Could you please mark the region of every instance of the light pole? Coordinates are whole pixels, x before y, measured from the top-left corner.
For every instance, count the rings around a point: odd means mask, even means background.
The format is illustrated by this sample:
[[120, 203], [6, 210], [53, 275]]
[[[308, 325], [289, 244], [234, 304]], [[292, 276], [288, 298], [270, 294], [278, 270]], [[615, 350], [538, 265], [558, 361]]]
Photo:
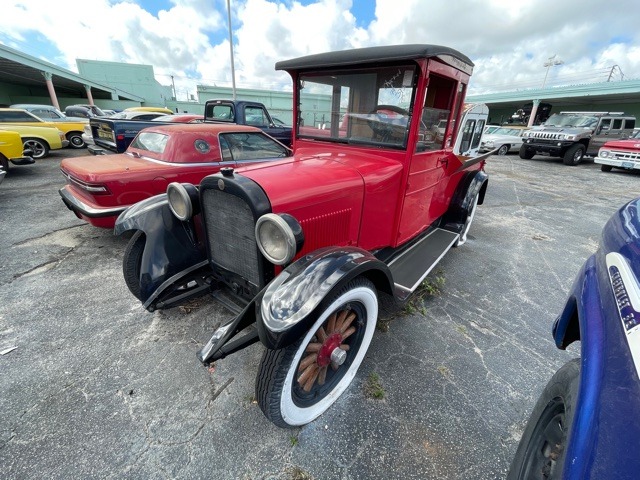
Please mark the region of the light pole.
[[230, 53], [231, 65], [232, 87], [232, 92], [233, 100], [236, 100], [236, 95], [235, 72], [234, 66], [233, 45], [233, 37], [232, 32], [230, 4], [230, 0], [227, 0], [228, 25], [229, 33]]
[[541, 88], [544, 89], [547, 79], [548, 74], [551, 67], [554, 66], [560, 65], [564, 63], [562, 60], [556, 59], [556, 54], [552, 55], [554, 56], [549, 57], [548, 61], [543, 64], [544, 67], [546, 67], [546, 71], [543, 83]]

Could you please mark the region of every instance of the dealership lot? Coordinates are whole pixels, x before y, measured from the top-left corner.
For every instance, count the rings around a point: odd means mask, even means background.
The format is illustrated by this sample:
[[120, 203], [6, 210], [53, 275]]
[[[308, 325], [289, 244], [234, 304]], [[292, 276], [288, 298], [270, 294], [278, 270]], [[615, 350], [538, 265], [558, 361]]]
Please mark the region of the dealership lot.
[[[64, 206], [57, 192], [64, 180], [57, 167], [63, 157], [82, 153], [66, 149], [30, 167], [13, 168], [0, 188], [0, 226], [4, 247], [0, 256], [0, 351], [18, 347], [0, 358], [0, 462], [5, 478], [316, 478], [443, 478], [476, 479], [503, 478], [535, 399], [552, 373], [580, 350], [576, 344], [567, 353], [554, 349], [550, 327], [581, 264], [596, 248], [602, 226], [620, 205], [638, 195], [639, 174], [621, 172], [603, 173], [591, 161], [569, 168], [556, 159], [521, 160], [517, 155], [490, 158], [486, 169], [491, 179], [484, 206], [479, 207], [468, 243], [448, 254], [429, 278], [441, 287], [438, 295], [424, 295], [424, 303], [385, 319], [388, 327], [378, 331], [353, 385], [325, 415], [301, 429], [281, 430], [266, 420], [253, 400], [253, 385], [262, 346], [256, 345], [218, 362], [212, 373], [200, 365], [194, 353], [230, 315], [208, 298], [169, 311], [145, 312], [127, 289], [122, 278], [121, 259], [127, 240], [79, 221]], [[379, 379], [383, 399], [372, 398], [370, 386], [374, 373]]]

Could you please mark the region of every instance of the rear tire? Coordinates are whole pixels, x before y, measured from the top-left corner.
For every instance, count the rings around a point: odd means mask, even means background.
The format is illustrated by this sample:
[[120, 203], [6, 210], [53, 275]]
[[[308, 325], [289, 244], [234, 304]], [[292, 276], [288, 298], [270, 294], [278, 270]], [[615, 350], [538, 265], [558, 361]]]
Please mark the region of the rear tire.
[[35, 138], [23, 138], [23, 149], [30, 149], [32, 152], [31, 157], [34, 159], [40, 159], [46, 157], [49, 153], [49, 145], [45, 141]]
[[69, 132], [67, 135], [67, 139], [69, 142], [69, 147], [76, 149], [78, 149], [86, 147], [86, 144], [82, 138], [82, 132]]
[[604, 172], [611, 172], [613, 167], [610, 165], [601, 164], [601, 171]]
[[530, 149], [529, 149], [524, 145], [522, 145], [519, 152], [519, 155], [521, 159], [532, 159], [536, 152]]
[[570, 166], [575, 166], [579, 164], [583, 158], [586, 150], [584, 145], [580, 144], [577, 144], [570, 147], [565, 153], [563, 157], [563, 164]]
[[465, 220], [465, 224], [457, 241], [454, 243], [454, 247], [458, 247], [464, 244], [467, 239], [467, 235], [469, 231], [474, 218], [478, 203], [479, 197], [480, 192], [478, 192], [475, 197], [472, 204], [469, 212]]
[[123, 260], [123, 271], [125, 282], [131, 293], [138, 299], [142, 301], [141, 295], [140, 276], [141, 263], [146, 241], [146, 237], [142, 231], [136, 231], [129, 241], [125, 250]]
[[553, 376], [538, 399], [526, 426], [511, 465], [507, 480], [546, 479], [561, 479], [566, 455], [567, 441], [573, 421], [580, 377], [580, 358], [575, 358], [559, 369]]
[[364, 358], [374, 333], [378, 314], [378, 303], [375, 287], [368, 279], [361, 277], [351, 281], [337, 292], [323, 301], [318, 318], [303, 338], [293, 344], [278, 350], [265, 350], [258, 371], [256, 381], [256, 399], [265, 416], [277, 426], [288, 428], [304, 425], [314, 420], [327, 410], [349, 386]]
[[508, 145], [501, 145], [497, 151], [497, 155], [502, 156], [506, 156], [509, 151], [510, 146]]

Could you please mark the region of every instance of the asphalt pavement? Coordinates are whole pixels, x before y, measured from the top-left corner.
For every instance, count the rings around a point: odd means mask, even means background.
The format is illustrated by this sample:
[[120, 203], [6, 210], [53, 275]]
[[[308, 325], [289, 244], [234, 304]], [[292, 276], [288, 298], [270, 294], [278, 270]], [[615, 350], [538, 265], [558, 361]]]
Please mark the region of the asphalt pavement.
[[262, 348], [259, 343], [216, 363], [212, 372], [202, 367], [195, 353], [230, 315], [210, 298], [203, 298], [181, 307], [149, 314], [127, 290], [122, 276], [121, 259], [127, 240], [81, 222], [63, 204], [57, 191], [65, 182], [58, 168], [63, 157], [85, 153], [66, 149], [30, 166], [12, 168], [0, 188], [0, 352], [17, 347], [0, 357], [0, 476], [4, 479], [157, 479], [503, 479], [525, 423], [540, 391], [557, 368], [579, 354], [579, 344], [559, 352], [552, 342], [550, 328], [581, 265], [595, 250], [605, 221], [624, 203], [639, 195], [640, 175], [617, 171], [605, 174], [589, 160], [576, 167], [565, 167], [560, 160], [541, 157], [523, 161], [516, 155], [490, 157], [486, 168], [490, 178], [485, 204], [479, 207], [467, 243], [447, 254], [429, 278], [432, 289], [419, 294], [408, 308], [386, 316], [351, 387], [323, 416], [303, 428], [279, 429], [266, 420], [254, 400], [254, 382]]

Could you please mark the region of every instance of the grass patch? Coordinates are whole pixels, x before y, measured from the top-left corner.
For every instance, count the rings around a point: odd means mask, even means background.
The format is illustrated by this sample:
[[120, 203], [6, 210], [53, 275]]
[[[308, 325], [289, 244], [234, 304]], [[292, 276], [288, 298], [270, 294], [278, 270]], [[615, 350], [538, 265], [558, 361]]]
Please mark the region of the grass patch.
[[385, 392], [382, 386], [379, 375], [373, 371], [367, 379], [364, 388], [365, 395], [369, 398], [376, 399], [380, 400], [384, 398]]
[[293, 435], [292, 434], [289, 438], [292, 448], [293, 447], [297, 446], [299, 441], [297, 437], [298, 436]]
[[403, 309], [403, 313], [411, 315], [419, 313], [426, 317], [427, 310], [424, 304], [424, 302], [427, 298], [437, 296], [441, 294], [446, 281], [441, 271], [440, 270], [436, 272], [434, 276], [425, 278], [408, 300]]
[[286, 468], [286, 472], [289, 476], [289, 480], [314, 480], [312, 476], [297, 466]]

